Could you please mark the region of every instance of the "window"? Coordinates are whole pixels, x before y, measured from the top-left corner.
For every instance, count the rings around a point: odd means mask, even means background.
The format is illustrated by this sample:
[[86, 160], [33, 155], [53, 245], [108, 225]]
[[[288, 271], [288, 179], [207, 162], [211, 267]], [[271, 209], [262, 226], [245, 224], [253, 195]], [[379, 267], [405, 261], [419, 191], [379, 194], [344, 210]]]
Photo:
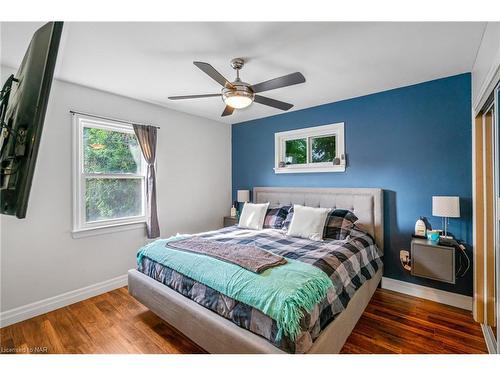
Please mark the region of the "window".
[[316, 172], [345, 172], [344, 124], [344, 123], [333, 124], [284, 132], [275, 133], [275, 173], [293, 173]]
[[288, 165], [303, 164], [307, 163], [307, 139], [304, 138], [300, 139], [293, 139], [285, 141], [285, 164]]
[[145, 222], [145, 182], [146, 166], [138, 142], [131, 125], [110, 121], [99, 120], [93, 117], [75, 114], [74, 119], [75, 140], [74, 165], [75, 174], [74, 179], [74, 232], [126, 224]]

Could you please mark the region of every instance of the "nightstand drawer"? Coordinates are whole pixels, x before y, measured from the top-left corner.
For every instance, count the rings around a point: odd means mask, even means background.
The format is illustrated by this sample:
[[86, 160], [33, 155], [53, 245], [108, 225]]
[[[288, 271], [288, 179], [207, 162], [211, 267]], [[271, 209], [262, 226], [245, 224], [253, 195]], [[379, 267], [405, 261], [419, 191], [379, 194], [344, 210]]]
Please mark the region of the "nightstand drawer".
[[411, 260], [412, 268], [411, 273], [412, 275], [431, 279], [449, 283], [455, 284], [455, 247], [441, 246], [428, 240], [413, 240], [411, 246]]
[[223, 226], [226, 227], [232, 226], [238, 224], [238, 220], [237, 217], [232, 217], [228, 216], [230, 217], [224, 217], [223, 222]]

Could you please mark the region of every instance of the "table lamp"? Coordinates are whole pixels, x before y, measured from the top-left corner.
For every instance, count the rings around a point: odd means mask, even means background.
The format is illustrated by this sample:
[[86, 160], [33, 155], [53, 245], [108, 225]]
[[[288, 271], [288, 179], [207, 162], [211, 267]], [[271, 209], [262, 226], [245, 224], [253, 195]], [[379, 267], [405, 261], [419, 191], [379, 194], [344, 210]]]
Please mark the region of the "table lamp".
[[250, 191], [248, 190], [237, 190], [237, 201], [241, 203], [249, 202]]
[[238, 218], [241, 211], [239, 208], [240, 204], [241, 203], [245, 204], [243, 203], [249, 202], [250, 198], [250, 191], [248, 190], [237, 190], [237, 202], [239, 203], [238, 208]]
[[432, 216], [443, 217], [444, 234], [443, 238], [452, 238], [450, 235], [449, 237], [447, 231], [448, 229], [448, 222], [449, 218], [460, 218], [460, 211], [459, 196], [432, 196]]

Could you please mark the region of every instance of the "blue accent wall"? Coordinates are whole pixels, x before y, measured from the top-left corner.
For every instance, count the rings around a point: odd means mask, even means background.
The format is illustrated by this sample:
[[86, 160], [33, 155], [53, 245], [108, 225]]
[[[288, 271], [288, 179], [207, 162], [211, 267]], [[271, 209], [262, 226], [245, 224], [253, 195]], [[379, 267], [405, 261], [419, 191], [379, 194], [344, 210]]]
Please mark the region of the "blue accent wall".
[[[441, 229], [441, 218], [432, 217], [432, 195], [458, 195], [461, 199], [461, 219], [450, 219], [450, 230], [456, 237], [468, 244], [472, 243], [472, 163], [471, 128], [471, 75], [467, 73], [423, 83], [265, 118], [239, 123], [232, 125], [232, 185], [234, 198], [238, 189], [251, 189], [258, 186], [321, 187], [375, 187], [384, 189], [385, 251], [385, 276], [396, 279], [466, 295], [472, 295], [472, 266], [465, 278], [457, 279], [456, 285], [448, 284], [411, 276], [402, 269], [399, 259], [399, 250], [409, 248], [416, 220], [421, 216], [427, 217], [434, 228]], [[345, 142], [348, 165], [344, 173], [274, 174], [274, 133], [289, 130], [328, 124], [337, 122], [345, 122]], [[470, 244], [467, 251], [472, 260]]]

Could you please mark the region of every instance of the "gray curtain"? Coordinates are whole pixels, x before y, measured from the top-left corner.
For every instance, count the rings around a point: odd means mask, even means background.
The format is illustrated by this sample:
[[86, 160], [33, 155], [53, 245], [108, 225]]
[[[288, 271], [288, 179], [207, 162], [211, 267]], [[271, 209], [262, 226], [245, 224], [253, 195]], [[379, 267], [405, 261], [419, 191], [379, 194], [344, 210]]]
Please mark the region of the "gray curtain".
[[160, 236], [160, 232], [157, 213], [156, 192], [156, 182], [155, 169], [154, 165], [156, 156], [157, 132], [157, 128], [153, 126], [135, 125], [134, 123], [133, 128], [138, 141], [147, 164], [146, 188], [147, 204], [147, 209], [148, 213], [147, 218], [147, 238], [155, 238]]

